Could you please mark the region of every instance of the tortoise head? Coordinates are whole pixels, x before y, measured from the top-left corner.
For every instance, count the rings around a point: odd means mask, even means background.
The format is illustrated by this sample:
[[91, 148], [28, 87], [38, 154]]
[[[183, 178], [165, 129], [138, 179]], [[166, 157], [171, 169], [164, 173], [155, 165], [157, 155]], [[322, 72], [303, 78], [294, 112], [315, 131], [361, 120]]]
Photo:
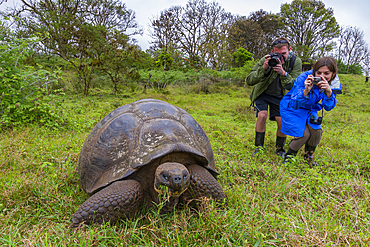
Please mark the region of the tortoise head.
[[183, 165], [179, 163], [173, 162], [167, 162], [158, 166], [155, 173], [154, 186], [155, 190], [159, 193], [163, 192], [163, 189], [168, 188], [169, 195], [172, 197], [178, 197], [189, 187], [190, 181], [190, 174], [187, 168]]

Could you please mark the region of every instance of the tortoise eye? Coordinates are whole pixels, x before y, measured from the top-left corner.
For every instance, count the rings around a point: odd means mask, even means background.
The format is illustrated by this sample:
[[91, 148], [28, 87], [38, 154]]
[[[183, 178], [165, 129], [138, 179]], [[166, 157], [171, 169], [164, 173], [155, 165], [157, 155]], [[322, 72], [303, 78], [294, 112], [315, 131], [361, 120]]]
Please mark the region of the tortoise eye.
[[162, 173], [161, 176], [164, 181], [168, 181], [169, 179], [168, 175]]

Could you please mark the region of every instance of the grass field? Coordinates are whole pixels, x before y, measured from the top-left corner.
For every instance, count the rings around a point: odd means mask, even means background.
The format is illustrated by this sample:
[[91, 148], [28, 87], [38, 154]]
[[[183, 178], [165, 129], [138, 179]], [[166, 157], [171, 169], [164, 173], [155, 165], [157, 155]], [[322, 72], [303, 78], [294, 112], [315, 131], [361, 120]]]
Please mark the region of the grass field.
[[[96, 93], [88, 97], [77, 95], [63, 95], [56, 99], [62, 103], [63, 108], [57, 109], [70, 124], [67, 129], [55, 130], [34, 126], [10, 130], [2, 130], [0, 134], [0, 246], [300, 246], [370, 246], [370, 85], [365, 85], [363, 76], [340, 75], [344, 94], [338, 96], [338, 105], [334, 110], [325, 113], [323, 125], [324, 136], [314, 156], [319, 165], [311, 169], [303, 161], [301, 151], [292, 164], [282, 166], [282, 160], [274, 154], [276, 123], [268, 122], [264, 152], [256, 157], [251, 156], [254, 149], [255, 112], [250, 107], [249, 95], [251, 88], [238, 87], [234, 85], [211, 85], [208, 94], [200, 93], [196, 94], [180, 88], [170, 88], [164, 92], [149, 90], [144, 95], [138, 91], [114, 96]], [[81, 203], [88, 198], [79, 185], [77, 169], [77, 159], [85, 138], [96, 123], [109, 112], [121, 105], [143, 98], [154, 98], [167, 101], [188, 111], [201, 125], [210, 139], [215, 156], [217, 170], [220, 174], [218, 178], [228, 197], [228, 206], [223, 209], [216, 209], [212, 202], [205, 200], [197, 212], [186, 209], [176, 211], [171, 214], [159, 215], [157, 209], [141, 212], [132, 219], [102, 226], [91, 225], [75, 232], [68, 229], [72, 215]]]

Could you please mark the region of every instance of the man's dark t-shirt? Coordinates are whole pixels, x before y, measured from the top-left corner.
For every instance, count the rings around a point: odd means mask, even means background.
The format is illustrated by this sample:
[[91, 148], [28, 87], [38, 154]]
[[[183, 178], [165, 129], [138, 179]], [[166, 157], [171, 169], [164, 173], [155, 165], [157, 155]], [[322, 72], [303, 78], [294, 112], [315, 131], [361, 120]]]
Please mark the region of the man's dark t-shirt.
[[272, 83], [268, 86], [264, 92], [265, 94], [276, 97], [282, 99], [284, 95], [283, 94], [283, 90], [280, 79], [280, 75], [277, 75], [277, 76]]

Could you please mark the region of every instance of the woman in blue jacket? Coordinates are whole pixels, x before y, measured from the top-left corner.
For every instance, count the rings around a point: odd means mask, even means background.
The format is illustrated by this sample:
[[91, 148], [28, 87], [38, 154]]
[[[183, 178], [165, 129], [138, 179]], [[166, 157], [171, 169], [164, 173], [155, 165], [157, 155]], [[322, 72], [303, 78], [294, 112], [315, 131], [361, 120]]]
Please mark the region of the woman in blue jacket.
[[313, 158], [313, 154], [321, 139], [323, 131], [321, 125], [322, 117], [318, 117], [318, 112], [323, 110], [330, 111], [336, 106], [337, 101], [336, 94], [341, 92], [339, 79], [336, 75], [337, 71], [336, 61], [330, 57], [322, 57], [314, 65], [312, 70], [303, 73], [295, 79], [293, 88], [284, 96], [280, 103], [281, 121], [281, 132], [294, 137], [291, 142], [287, 154], [286, 152], [283, 164], [288, 161], [289, 157], [294, 156], [303, 145], [305, 145], [305, 158], [310, 165], [314, 165]]

